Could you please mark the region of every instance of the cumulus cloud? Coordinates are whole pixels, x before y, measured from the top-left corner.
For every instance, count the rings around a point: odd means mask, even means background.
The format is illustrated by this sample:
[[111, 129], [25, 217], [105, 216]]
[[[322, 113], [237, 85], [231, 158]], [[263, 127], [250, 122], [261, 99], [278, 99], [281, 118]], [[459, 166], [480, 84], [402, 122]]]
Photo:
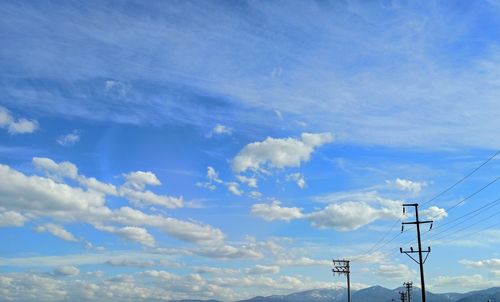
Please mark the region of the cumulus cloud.
[[247, 185], [248, 187], [253, 188], [257, 188], [257, 179], [255, 178], [248, 177], [241, 175], [237, 175], [236, 177], [238, 181]]
[[8, 132], [12, 134], [16, 134], [31, 133], [35, 132], [38, 128], [39, 126], [37, 121], [35, 120], [28, 120], [24, 118], [20, 119], [10, 123], [8, 127]]
[[117, 223], [126, 224], [137, 226], [151, 226], [159, 229], [177, 238], [185, 241], [201, 243], [214, 243], [221, 242], [224, 238], [224, 234], [218, 229], [212, 227], [212, 226], [191, 221], [185, 221], [160, 215], [151, 215], [129, 207], [122, 207], [109, 215], [108, 219]]
[[[9, 180], [0, 183], [0, 206], [7, 211], [14, 211], [23, 215], [42, 216], [66, 222], [71, 221], [80, 221], [87, 222], [95, 226], [103, 225], [116, 224], [133, 227], [154, 227], [178, 239], [191, 242], [204, 243], [219, 242], [223, 240], [224, 235], [220, 230], [207, 225], [191, 221], [185, 221], [161, 215], [152, 215], [127, 207], [111, 209], [106, 206], [106, 194], [95, 190], [85, 190], [79, 187], [70, 185], [52, 177], [43, 177], [35, 175], [29, 176], [0, 163], [0, 178]], [[58, 165], [51, 170], [54, 174], [75, 176], [76, 171], [71, 165], [67, 165], [65, 169], [61, 169]], [[51, 162], [42, 160], [41, 162], [52, 168]], [[142, 241], [149, 244], [151, 241], [146, 240]], [[144, 180], [138, 182], [144, 185]], [[123, 235], [127, 232], [125, 228]]]
[[267, 167], [276, 168], [297, 167], [309, 160], [312, 153], [316, 148], [333, 141], [333, 135], [330, 133], [320, 133], [316, 134], [303, 132], [300, 139], [290, 138], [279, 139], [268, 137], [264, 141], [251, 143], [245, 146], [235, 157], [232, 162], [232, 168], [234, 172], [239, 173], [249, 170], [260, 171]]
[[387, 181], [387, 183], [395, 187], [400, 190], [410, 192], [414, 194], [419, 194], [422, 189], [426, 184], [425, 182], [421, 182], [413, 181], [405, 179], [396, 178], [394, 181]]
[[77, 267], [73, 266], [63, 266], [55, 269], [54, 272], [55, 275], [64, 276], [75, 276], [79, 274], [80, 272], [80, 271]]
[[441, 220], [447, 217], [449, 215], [448, 214], [444, 208], [440, 208], [436, 206], [432, 206], [420, 212], [427, 219], [437, 221]]
[[74, 145], [80, 141], [80, 136], [77, 130], [72, 132], [64, 135], [59, 136], [56, 140], [59, 145], [64, 146], [70, 146]]
[[173, 197], [169, 196], [159, 195], [147, 190], [145, 191], [138, 191], [125, 187], [120, 189], [120, 194], [129, 200], [136, 206], [151, 205], [160, 205], [169, 208], [178, 208], [183, 206], [184, 202], [182, 197]]
[[24, 224], [28, 219], [28, 218], [21, 214], [17, 212], [13, 211], [0, 211], [0, 227], [19, 227], [24, 225]]
[[229, 182], [226, 184], [228, 191], [237, 196], [241, 196], [243, 193], [242, 189], [241, 191], [238, 184], [239, 183], [233, 182]]
[[254, 204], [251, 209], [251, 213], [254, 215], [259, 216], [268, 221], [279, 220], [289, 221], [293, 219], [297, 219], [302, 217], [301, 209], [294, 207], [282, 207], [279, 201], [275, 200], [270, 204]]
[[396, 219], [400, 217], [400, 203], [395, 203], [391, 206], [374, 207], [364, 202], [345, 202], [341, 203], [331, 204], [321, 210], [307, 214], [307, 219], [311, 222], [313, 226], [320, 228], [333, 228], [339, 231], [349, 231], [357, 229], [378, 219]]
[[9, 110], [4, 107], [0, 106], [0, 127], [6, 128], [10, 134], [15, 134], [32, 133], [37, 130], [39, 126], [37, 120], [30, 120], [23, 118], [18, 119], [14, 119]]
[[57, 163], [48, 158], [42, 158], [34, 157], [33, 164], [39, 169], [45, 171], [48, 176], [57, 180], [66, 177], [76, 180], [82, 185], [94, 191], [109, 195], [119, 195], [127, 199], [137, 206], [152, 205], [160, 205], [169, 208], [176, 208], [184, 206], [182, 197], [174, 197], [156, 194], [147, 190], [144, 191], [146, 185], [160, 185], [160, 182], [154, 173], [138, 171], [129, 173], [125, 175], [126, 182], [118, 191], [114, 185], [101, 182], [92, 177], [89, 178], [78, 174], [78, 168], [73, 164], [69, 162], [63, 162]]
[[95, 208], [101, 208], [104, 204], [104, 196], [96, 192], [86, 191], [77, 187], [72, 187], [63, 183], [59, 183], [52, 179], [38, 176], [27, 176], [5, 165], [0, 164], [0, 178], [9, 180], [4, 182], [0, 182], [0, 206], [14, 210], [28, 210], [36, 214], [50, 214], [57, 216], [68, 218], [67, 214], [71, 212], [85, 211]]
[[153, 247], [156, 243], [154, 238], [145, 228], [133, 226], [129, 226], [118, 228], [110, 226], [96, 226], [97, 229], [108, 232], [113, 233], [124, 239], [128, 241], [139, 243], [146, 246]]
[[37, 226], [35, 229], [36, 232], [47, 232], [57, 237], [66, 241], [78, 241], [75, 236], [61, 226], [54, 224], [48, 223], [46, 224]]
[[303, 174], [299, 173], [293, 173], [286, 176], [286, 178], [287, 181], [292, 181], [296, 183], [299, 188], [303, 189], [306, 185], [306, 183]]
[[378, 198], [370, 204], [363, 202], [354, 202], [350, 201], [333, 203], [326, 206], [325, 208], [308, 213], [304, 213], [301, 209], [294, 207], [282, 207], [280, 201], [274, 201], [270, 204], [259, 203], [252, 206], [251, 211], [252, 214], [263, 218], [268, 221], [279, 220], [289, 221], [293, 219], [306, 219], [315, 227], [320, 229], [333, 228], [339, 231], [350, 231], [355, 230], [378, 219], [395, 219], [400, 217], [400, 202]]
[[125, 186], [129, 186], [137, 190], [142, 190], [144, 189], [146, 185], [157, 186], [161, 185], [161, 183], [154, 173], [152, 172], [137, 171], [135, 172], [131, 172], [123, 175], [126, 181]]

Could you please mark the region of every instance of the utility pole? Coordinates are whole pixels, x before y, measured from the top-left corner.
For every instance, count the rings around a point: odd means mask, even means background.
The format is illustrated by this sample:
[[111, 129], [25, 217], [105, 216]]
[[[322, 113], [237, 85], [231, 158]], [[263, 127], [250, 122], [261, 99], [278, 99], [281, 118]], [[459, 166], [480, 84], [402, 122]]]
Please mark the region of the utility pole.
[[412, 286], [412, 282], [406, 282], [403, 284], [407, 291], [406, 294], [407, 298], [407, 302], [411, 302], [411, 296]]
[[337, 273], [339, 275], [346, 275], [347, 279], [348, 302], [351, 302], [350, 281], [350, 264], [349, 266], [350, 261], [348, 260], [333, 260], [333, 263], [334, 267], [331, 272]]
[[401, 302], [406, 302], [406, 292], [402, 291], [404, 292], [399, 292], [400, 294], [400, 298]]
[[[404, 230], [404, 225], [412, 224], [416, 225], [417, 232], [418, 248], [419, 249], [415, 251], [412, 246], [409, 251], [403, 251], [402, 247], [399, 252], [404, 253], [408, 256], [419, 265], [420, 269], [420, 276], [422, 296], [422, 302], [426, 302], [425, 286], [423, 266], [431, 250], [429, 246], [426, 250], [422, 250], [421, 238], [420, 227], [421, 224], [430, 224], [430, 230], [432, 229], [432, 225], [433, 221], [429, 220], [427, 221], [423, 221], [419, 220], [418, 207], [418, 203], [414, 203], [412, 204], [403, 204], [403, 215], [405, 212], [406, 207], [414, 207], [415, 211], [416, 221], [406, 222], [402, 222], [402, 228], [401, 232], [405, 231]], [[419, 256], [418, 261], [410, 255], [417, 252]], [[424, 260], [422, 253], [427, 253]]]

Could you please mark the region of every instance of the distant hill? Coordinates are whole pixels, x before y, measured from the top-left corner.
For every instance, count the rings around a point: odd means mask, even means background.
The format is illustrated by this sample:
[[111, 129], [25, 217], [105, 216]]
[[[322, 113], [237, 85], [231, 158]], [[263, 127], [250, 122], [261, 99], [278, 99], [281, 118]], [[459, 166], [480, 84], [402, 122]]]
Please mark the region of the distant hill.
[[[346, 289], [321, 289], [311, 290], [284, 295], [276, 295], [264, 297], [259, 296], [246, 300], [242, 300], [237, 302], [345, 302], [347, 298]], [[485, 302], [489, 299], [494, 299], [498, 302], [500, 302], [500, 287], [493, 288], [461, 294], [457, 293], [453, 293], [435, 294], [427, 291], [427, 302]], [[404, 290], [403, 288], [389, 289], [379, 286], [375, 286], [352, 292], [352, 302], [380, 302], [400, 301], [400, 297], [399, 292]], [[412, 301], [419, 302], [421, 301], [420, 289], [414, 288], [412, 297]]]

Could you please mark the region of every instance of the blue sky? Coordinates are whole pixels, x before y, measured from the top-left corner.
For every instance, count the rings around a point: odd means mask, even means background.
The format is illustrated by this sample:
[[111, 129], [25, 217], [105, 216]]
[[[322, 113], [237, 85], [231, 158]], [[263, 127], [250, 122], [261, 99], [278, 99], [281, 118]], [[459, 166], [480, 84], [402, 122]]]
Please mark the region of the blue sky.
[[[399, 252], [399, 247], [414, 247], [415, 229], [409, 228], [399, 236], [403, 202], [425, 203], [489, 159], [499, 148], [500, 3], [496, 1], [469, 2], [459, 1], [309, 1], [110, 1], [7, 1], [0, 4], [0, 225], [0, 293], [12, 301], [130, 301], [194, 298], [230, 301], [261, 295], [283, 294], [306, 289], [344, 286], [344, 279], [331, 275], [331, 258], [351, 258], [353, 288], [380, 285], [395, 288], [407, 281], [418, 283], [417, 265]], [[424, 245], [433, 247], [425, 268], [428, 289], [435, 292], [466, 291], [500, 285], [500, 270], [497, 180], [500, 157], [495, 157], [464, 181], [420, 208], [422, 216], [436, 220], [432, 231], [424, 233]], [[483, 191], [466, 198], [491, 182]]]

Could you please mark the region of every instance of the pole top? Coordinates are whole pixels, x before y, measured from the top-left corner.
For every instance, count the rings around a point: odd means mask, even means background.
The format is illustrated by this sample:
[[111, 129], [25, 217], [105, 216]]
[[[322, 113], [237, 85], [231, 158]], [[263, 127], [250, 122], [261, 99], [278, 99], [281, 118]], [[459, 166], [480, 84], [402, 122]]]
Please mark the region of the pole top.
[[404, 205], [403, 203], [403, 207], [408, 206], [417, 206], [420, 204], [416, 203], [405, 203]]

